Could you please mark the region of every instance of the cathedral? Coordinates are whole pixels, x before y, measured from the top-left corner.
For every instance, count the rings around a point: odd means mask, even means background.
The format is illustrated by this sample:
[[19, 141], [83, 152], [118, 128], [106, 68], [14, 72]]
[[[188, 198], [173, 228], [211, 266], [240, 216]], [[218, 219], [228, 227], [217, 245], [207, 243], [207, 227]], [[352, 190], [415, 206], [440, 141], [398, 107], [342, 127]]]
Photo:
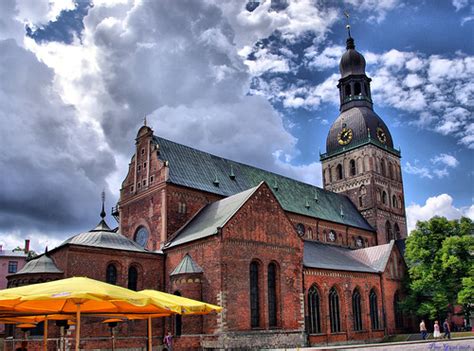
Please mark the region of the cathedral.
[[[179, 316], [156, 319], [153, 325], [157, 348], [167, 329], [174, 334], [175, 350], [249, 350], [255, 348], [278, 348], [326, 344], [360, 343], [381, 340], [384, 336], [401, 332], [408, 327], [409, 319], [400, 311], [399, 302], [403, 297], [402, 282], [406, 269], [403, 257], [404, 239], [407, 235], [402, 175], [400, 165], [400, 151], [395, 149], [389, 128], [373, 109], [369, 78], [365, 71], [365, 59], [355, 48], [354, 40], [349, 35], [346, 51], [340, 60], [340, 113], [330, 128], [326, 142], [326, 152], [322, 155], [323, 189], [251, 166], [210, 154], [160, 137], [146, 124], [139, 129], [135, 142], [136, 148], [121, 188], [119, 202], [111, 212], [118, 222], [118, 228], [112, 229], [105, 221], [104, 210], [100, 223], [92, 230], [73, 236], [57, 247], [29, 262], [22, 269], [8, 277], [10, 287], [75, 276], [85, 276], [137, 290], [155, 289], [223, 306], [222, 313], [203, 316]], [[144, 322], [128, 321], [118, 326], [120, 336], [144, 336]], [[83, 335], [107, 335], [107, 329], [95, 318], [85, 320]], [[133, 348], [140, 339], [128, 338], [120, 341], [120, 348]]]

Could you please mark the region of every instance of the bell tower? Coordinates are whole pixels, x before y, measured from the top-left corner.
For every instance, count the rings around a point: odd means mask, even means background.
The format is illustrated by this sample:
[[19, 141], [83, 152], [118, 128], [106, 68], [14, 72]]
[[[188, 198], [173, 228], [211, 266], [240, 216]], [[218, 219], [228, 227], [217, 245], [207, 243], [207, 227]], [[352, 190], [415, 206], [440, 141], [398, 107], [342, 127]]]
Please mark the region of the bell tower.
[[407, 237], [403, 184], [400, 164], [401, 152], [393, 147], [393, 141], [390, 131], [382, 119], [374, 112], [370, 88], [371, 79], [366, 75], [365, 69], [366, 63], [362, 54], [355, 50], [355, 43], [349, 32], [346, 44], [346, 51], [343, 55], [339, 65], [341, 77], [338, 84], [340, 99], [340, 114], [330, 128], [326, 142], [326, 152], [320, 156], [323, 173], [323, 185], [325, 189], [347, 195], [365, 218], [376, 229], [378, 244], [384, 244], [393, 239], [399, 239]]

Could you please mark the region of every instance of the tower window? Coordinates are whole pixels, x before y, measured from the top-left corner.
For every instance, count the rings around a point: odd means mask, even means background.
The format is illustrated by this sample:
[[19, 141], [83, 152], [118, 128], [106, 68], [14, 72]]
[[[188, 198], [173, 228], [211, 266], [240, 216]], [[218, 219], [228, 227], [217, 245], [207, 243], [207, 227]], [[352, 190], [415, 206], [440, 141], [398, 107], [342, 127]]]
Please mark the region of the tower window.
[[392, 238], [392, 230], [391, 225], [389, 221], [386, 221], [385, 228], [386, 233], [387, 243], [391, 241], [389, 240], [392, 240], [393, 236]]
[[384, 190], [382, 193], [382, 202], [383, 204], [387, 204], [387, 194]]
[[355, 176], [356, 174], [356, 164], [355, 160], [350, 160], [350, 174], [351, 176]]
[[336, 168], [336, 172], [337, 180], [339, 180], [343, 179], [343, 172], [342, 165], [340, 164], [338, 164]]
[[398, 208], [397, 199], [395, 195], [393, 195], [392, 198], [392, 207], [394, 208]]
[[309, 334], [314, 334], [321, 333], [320, 309], [320, 297], [316, 287], [312, 286], [308, 292], [308, 308], [309, 312], [308, 329]]
[[394, 233], [395, 237], [394, 238], [395, 240], [400, 239], [400, 229], [397, 223], [395, 223], [394, 226]]
[[386, 176], [386, 172], [385, 163], [382, 159], [381, 162], [381, 174], [384, 176]]
[[356, 82], [354, 86], [354, 95], [361, 95], [361, 84], [358, 82]]
[[351, 87], [349, 84], [345, 86], [345, 96], [347, 97], [351, 95]]

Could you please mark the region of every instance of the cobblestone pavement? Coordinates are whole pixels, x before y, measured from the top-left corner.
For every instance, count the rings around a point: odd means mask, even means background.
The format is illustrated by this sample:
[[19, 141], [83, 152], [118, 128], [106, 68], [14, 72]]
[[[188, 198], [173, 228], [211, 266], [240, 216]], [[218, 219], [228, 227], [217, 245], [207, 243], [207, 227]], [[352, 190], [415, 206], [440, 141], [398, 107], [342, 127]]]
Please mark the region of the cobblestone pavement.
[[435, 342], [430, 341], [417, 343], [395, 344], [389, 344], [367, 347], [362, 346], [360, 347], [334, 347], [312, 348], [305, 348], [300, 350], [305, 351], [341, 350], [360, 351], [430, 351], [474, 351], [474, 338], [469, 339], [453, 340], [448, 341], [442, 340]]

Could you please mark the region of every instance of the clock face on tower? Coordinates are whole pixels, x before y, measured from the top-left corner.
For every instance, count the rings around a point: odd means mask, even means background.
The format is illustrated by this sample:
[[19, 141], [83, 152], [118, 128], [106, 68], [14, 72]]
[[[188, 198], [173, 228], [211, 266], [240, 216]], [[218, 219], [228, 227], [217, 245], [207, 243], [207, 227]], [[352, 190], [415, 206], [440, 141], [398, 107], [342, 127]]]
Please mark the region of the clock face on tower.
[[387, 139], [385, 131], [382, 128], [378, 127], [377, 130], [377, 137], [380, 142], [384, 144], [386, 143]]
[[146, 228], [144, 227], [140, 227], [138, 231], [136, 232], [134, 241], [141, 246], [144, 247], [146, 246], [148, 240], [149, 234]]
[[353, 135], [352, 129], [344, 127], [338, 134], [338, 143], [341, 145], [346, 145], [350, 143], [352, 139]]

